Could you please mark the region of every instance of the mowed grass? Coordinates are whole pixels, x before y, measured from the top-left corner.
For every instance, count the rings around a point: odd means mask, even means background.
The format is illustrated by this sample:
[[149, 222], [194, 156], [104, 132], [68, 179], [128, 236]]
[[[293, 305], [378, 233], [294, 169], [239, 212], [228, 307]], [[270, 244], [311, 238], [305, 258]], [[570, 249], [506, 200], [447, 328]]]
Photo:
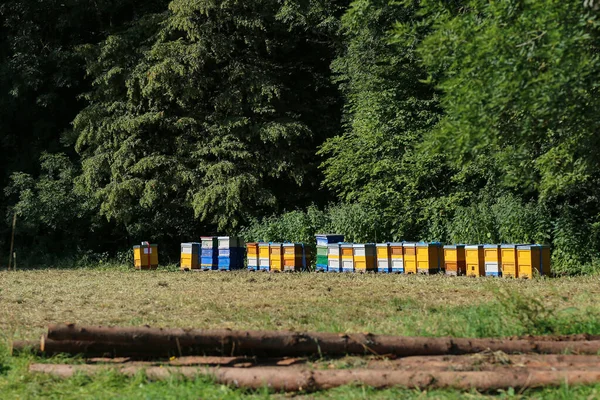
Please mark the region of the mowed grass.
[[[27, 356], [12, 357], [7, 354], [11, 341], [17, 339], [38, 339], [49, 323], [73, 322], [78, 324], [171, 327], [251, 329], [282, 329], [336, 332], [367, 332], [380, 334], [473, 337], [542, 334], [600, 333], [600, 287], [597, 277], [522, 280], [455, 278], [436, 276], [325, 274], [276, 274], [237, 272], [186, 273], [165, 271], [57, 270], [0, 272], [0, 328], [3, 344], [0, 348], [0, 398], [28, 398], [40, 396], [52, 398], [250, 398], [280, 397], [267, 391], [247, 392], [212, 383], [205, 379], [190, 381], [148, 382], [143, 375], [130, 379], [108, 373], [93, 379], [82, 376], [63, 381], [27, 373], [27, 365], [37, 357]], [[423, 392], [405, 389], [377, 391], [368, 388], [352, 386], [298, 397], [350, 398], [439, 398], [480, 397], [477, 393], [466, 394], [453, 391]], [[565, 387], [519, 393], [505, 392], [493, 394], [502, 398], [553, 398], [600, 397], [600, 386]], [[76, 359], [59, 359], [63, 362], [76, 362]]]

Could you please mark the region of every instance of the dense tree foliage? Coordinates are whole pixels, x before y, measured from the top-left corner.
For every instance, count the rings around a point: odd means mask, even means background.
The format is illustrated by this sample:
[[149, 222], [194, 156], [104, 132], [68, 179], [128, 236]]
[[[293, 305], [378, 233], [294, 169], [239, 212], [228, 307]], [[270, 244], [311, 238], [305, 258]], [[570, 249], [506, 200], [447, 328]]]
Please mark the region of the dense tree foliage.
[[599, 90], [600, 62], [598, 55], [600, 43], [598, 12], [577, 1], [513, 1], [493, 2], [476, 0], [445, 8], [435, 4], [424, 7], [421, 12], [428, 16], [432, 32], [419, 47], [419, 53], [433, 80], [442, 93], [441, 100], [444, 116], [436, 128], [432, 130], [428, 148], [446, 155], [461, 176], [481, 177], [481, 192], [492, 194], [495, 198], [487, 204], [502, 204], [496, 199], [509, 194], [522, 202], [523, 222], [529, 208], [536, 216], [538, 224], [528, 223], [527, 235], [508, 236], [497, 229], [508, 229], [518, 221], [513, 218], [496, 224], [499, 240], [552, 240], [555, 245], [555, 257], [561, 266], [576, 267], [594, 258], [600, 250], [598, 225], [600, 216], [598, 182], [599, 154], [600, 94]]
[[76, 146], [83, 163], [82, 185], [99, 200], [101, 213], [129, 226], [135, 223], [148, 225], [141, 232], [172, 226], [182, 227], [181, 236], [195, 219], [216, 225], [220, 229], [234, 228], [250, 216], [295, 202], [299, 204], [317, 188], [315, 150], [322, 140], [336, 132], [339, 106], [335, 88], [329, 79], [329, 63], [334, 50], [330, 39], [336, 31], [336, 7], [329, 3], [283, 3], [271, 0], [246, 2], [236, 1], [182, 1], [171, 1], [166, 19], [149, 18], [120, 35], [113, 35], [99, 45], [88, 49], [88, 73], [94, 78], [95, 88], [85, 96], [90, 104], [75, 119], [74, 127], [78, 136]]
[[444, 167], [443, 156], [421, 153], [416, 150], [423, 137], [436, 123], [441, 113], [433, 86], [423, 82], [427, 77], [427, 71], [420, 65], [413, 42], [418, 36], [392, 42], [390, 32], [397, 22], [417, 22], [422, 18], [417, 15], [415, 6], [403, 6], [385, 1], [358, 0], [354, 2], [342, 20], [346, 51], [333, 63], [334, 76], [345, 96], [345, 132], [327, 141], [320, 152], [328, 156], [324, 163], [326, 177], [325, 184], [336, 191], [343, 201], [359, 203], [382, 214], [379, 228], [382, 236], [399, 239], [419, 236], [430, 228], [428, 211], [432, 206], [431, 199], [445, 194], [450, 174]]
[[242, 232], [249, 238], [307, 240], [318, 229], [338, 230], [352, 240], [438, 240], [452, 242], [550, 242], [557, 272], [580, 273], [600, 263], [600, 56], [600, 10], [596, 1], [474, 0], [177, 0], [7, 1], [0, 4], [0, 173], [1, 251], [5, 251], [12, 212], [20, 214], [19, 243], [64, 252], [75, 239], [80, 250], [117, 250], [145, 238], [171, 244], [196, 237], [203, 232]]
[[[87, 238], [93, 221], [70, 225], [80, 218], [77, 210], [91, 205], [82, 203], [70, 215], [67, 208], [71, 203], [64, 204], [60, 202], [66, 185], [73, 189], [73, 178], [78, 175], [80, 162], [69, 139], [73, 119], [85, 105], [80, 96], [90, 85], [85, 76], [84, 60], [76, 49], [80, 45], [101, 40], [112, 31], [120, 29], [146, 13], [166, 7], [167, 2], [160, 0], [97, 0], [71, 1], [41, 0], [37, 1], [7, 0], [0, 3], [0, 189], [0, 212], [2, 216], [0, 227], [1, 252], [5, 252], [9, 234], [9, 222], [12, 218], [12, 206], [18, 201], [20, 243], [38, 243], [42, 240], [49, 244], [48, 249], [59, 249], [64, 245], [76, 248], [79, 237]], [[67, 169], [62, 173], [61, 184], [56, 186], [43, 184], [49, 170], [57, 177], [61, 168]], [[82, 230], [71, 231], [68, 243], [61, 243], [62, 232], [79, 225]], [[39, 207], [38, 201], [56, 202], [52, 208]], [[32, 182], [39, 177], [42, 182], [36, 185]], [[37, 187], [37, 192], [31, 192], [32, 185]], [[59, 154], [53, 162], [51, 154]], [[23, 191], [20, 196], [17, 192], [20, 187]], [[12, 173], [19, 173], [11, 179]], [[65, 153], [66, 159], [59, 153]]]

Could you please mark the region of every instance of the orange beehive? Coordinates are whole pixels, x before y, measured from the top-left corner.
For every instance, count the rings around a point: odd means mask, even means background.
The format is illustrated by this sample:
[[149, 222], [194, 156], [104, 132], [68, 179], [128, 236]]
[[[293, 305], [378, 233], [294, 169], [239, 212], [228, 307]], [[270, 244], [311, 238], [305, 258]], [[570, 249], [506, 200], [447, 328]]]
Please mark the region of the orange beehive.
[[306, 264], [306, 258], [304, 252], [304, 246], [299, 243], [283, 243], [283, 250], [284, 253], [283, 258], [283, 267], [284, 271], [301, 271]]
[[404, 256], [403, 243], [396, 242], [392, 242], [390, 245], [390, 269], [392, 273], [405, 273], [404, 266]]
[[444, 251], [444, 266], [446, 275], [457, 276], [465, 275], [466, 271], [465, 246], [463, 245], [445, 245], [443, 249]]

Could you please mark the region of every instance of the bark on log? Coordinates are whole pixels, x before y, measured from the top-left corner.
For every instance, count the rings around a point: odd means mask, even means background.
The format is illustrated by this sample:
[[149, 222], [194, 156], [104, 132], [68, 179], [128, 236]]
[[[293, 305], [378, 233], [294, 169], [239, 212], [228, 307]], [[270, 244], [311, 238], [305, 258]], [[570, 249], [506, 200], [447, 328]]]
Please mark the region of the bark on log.
[[[114, 368], [119, 373], [131, 376], [143, 370], [149, 379], [156, 380], [167, 379], [174, 375], [192, 378], [202, 375], [209, 375], [218, 383], [253, 389], [268, 387], [276, 391], [312, 391], [329, 389], [348, 384], [360, 384], [380, 389], [398, 386], [422, 389], [433, 389], [450, 388], [462, 390], [472, 390], [487, 391], [512, 388], [534, 388], [560, 385], [566, 382], [570, 385], [583, 384], [594, 384], [600, 382], [600, 371], [573, 370], [567, 371], [538, 371], [526, 369], [517, 371], [507, 368], [501, 371], [485, 372], [445, 372], [424, 370], [415, 372], [366, 370], [362, 369], [350, 370], [299, 370], [291, 370], [287, 368], [262, 368], [240, 369], [232, 368], [158, 367], [123, 366]], [[57, 377], [68, 378], [77, 373], [92, 375], [107, 368], [103, 366], [88, 365], [31, 364], [30, 372], [50, 374]]]
[[135, 365], [152, 366], [164, 365], [175, 366], [199, 366], [203, 365], [210, 366], [227, 366], [239, 368], [243, 368], [259, 366], [287, 366], [302, 367], [306, 363], [306, 359], [294, 358], [260, 359], [245, 357], [230, 357], [208, 356], [184, 356], [166, 360], [140, 361], [134, 358], [124, 357], [116, 358], [100, 357], [90, 358], [85, 360], [87, 364]]
[[26, 351], [30, 351], [36, 354], [40, 353], [40, 342], [38, 341], [27, 341], [23, 340], [25, 341], [14, 341], [12, 344], [12, 350], [13, 354], [17, 354]]
[[43, 354], [48, 355], [64, 354], [75, 355], [82, 355], [86, 357], [126, 357], [139, 359], [168, 358], [172, 356], [181, 356], [177, 347], [173, 348], [164, 346], [140, 343], [121, 343], [101, 342], [74, 340], [53, 340], [43, 336], [41, 339], [40, 349]]
[[600, 335], [593, 335], [584, 333], [582, 334], [560, 335], [541, 335], [539, 336], [531, 335], [515, 336], [509, 337], [506, 339], [513, 340], [520, 340], [543, 341], [593, 341], [600, 340]]
[[[115, 355], [128, 356], [127, 345], [137, 352], [147, 350], [149, 354], [163, 356], [174, 355], [178, 356], [193, 355], [244, 355], [266, 357], [317, 355], [332, 355], [363, 354], [405, 356], [428, 355], [463, 354], [477, 353], [488, 350], [505, 352], [510, 354], [521, 353], [562, 354], [567, 352], [578, 354], [598, 354], [600, 350], [600, 341], [543, 341], [487, 339], [402, 337], [366, 334], [302, 333], [283, 331], [186, 330], [182, 329], [95, 327], [81, 327], [73, 325], [49, 325], [47, 338], [59, 341], [69, 340], [80, 342], [79, 347], [84, 348], [83, 342], [110, 343]], [[72, 355], [71, 351], [63, 351]]]
[[511, 355], [491, 353], [481, 353], [472, 355], [446, 356], [422, 356], [408, 357], [390, 360], [373, 359], [367, 362], [366, 368], [373, 369], [404, 370], [414, 370], [419, 369], [449, 371], [489, 371], [506, 368], [521, 369], [525, 368], [541, 370], [575, 370], [579, 369], [592, 370], [600, 370], [600, 357], [587, 355], [541, 355], [537, 354], [529, 355]]

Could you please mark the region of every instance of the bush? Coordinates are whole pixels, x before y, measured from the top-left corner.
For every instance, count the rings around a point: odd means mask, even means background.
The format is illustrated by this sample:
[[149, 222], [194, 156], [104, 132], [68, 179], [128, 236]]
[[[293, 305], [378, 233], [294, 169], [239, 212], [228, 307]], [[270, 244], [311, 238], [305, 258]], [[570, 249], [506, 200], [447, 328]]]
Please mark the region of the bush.
[[286, 241], [299, 242], [315, 245], [315, 235], [319, 233], [336, 233], [345, 235], [345, 241], [356, 242], [374, 242], [378, 240], [387, 240], [378, 229], [380, 223], [378, 214], [359, 204], [339, 204], [321, 210], [314, 206], [309, 207], [305, 211], [297, 210], [285, 213], [279, 216], [272, 216], [259, 220], [255, 220], [241, 230], [240, 234], [247, 241], [282, 242]]

